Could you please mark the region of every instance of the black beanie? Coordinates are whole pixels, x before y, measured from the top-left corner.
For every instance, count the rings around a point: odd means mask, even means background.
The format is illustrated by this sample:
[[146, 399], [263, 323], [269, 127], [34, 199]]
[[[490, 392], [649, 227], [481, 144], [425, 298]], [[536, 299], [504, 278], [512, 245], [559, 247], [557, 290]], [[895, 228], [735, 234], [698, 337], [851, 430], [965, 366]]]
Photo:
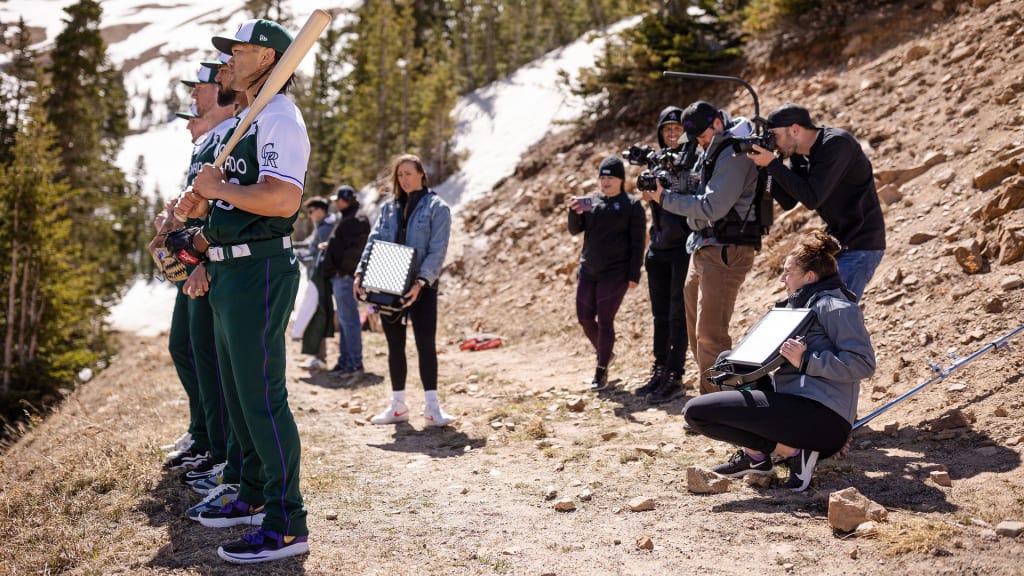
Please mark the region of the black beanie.
[[616, 177], [625, 180], [625, 166], [622, 160], [617, 155], [611, 155], [602, 160], [599, 167], [599, 175], [607, 175]]

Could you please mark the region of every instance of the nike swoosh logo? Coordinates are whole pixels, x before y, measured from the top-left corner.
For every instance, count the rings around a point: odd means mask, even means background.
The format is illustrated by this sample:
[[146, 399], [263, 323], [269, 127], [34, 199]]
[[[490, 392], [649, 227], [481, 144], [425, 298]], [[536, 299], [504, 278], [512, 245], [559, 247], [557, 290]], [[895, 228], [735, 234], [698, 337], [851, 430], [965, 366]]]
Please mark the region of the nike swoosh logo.
[[409, 411], [404, 412], [400, 412], [402, 413], [396, 411], [393, 414], [394, 417], [400, 417], [407, 413]]

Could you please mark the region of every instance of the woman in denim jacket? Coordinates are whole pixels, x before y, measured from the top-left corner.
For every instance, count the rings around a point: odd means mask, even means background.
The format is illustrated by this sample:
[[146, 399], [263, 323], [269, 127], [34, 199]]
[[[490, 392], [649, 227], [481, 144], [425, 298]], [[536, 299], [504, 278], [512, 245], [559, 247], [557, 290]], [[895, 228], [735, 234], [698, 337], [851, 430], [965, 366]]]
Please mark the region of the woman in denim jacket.
[[442, 427], [456, 419], [442, 410], [437, 396], [438, 364], [436, 349], [436, 335], [438, 312], [438, 281], [448, 246], [451, 224], [450, 208], [427, 184], [427, 176], [419, 157], [404, 154], [395, 161], [392, 173], [392, 200], [384, 204], [368, 240], [354, 278], [354, 289], [359, 297], [366, 298], [361, 281], [372, 243], [379, 240], [410, 246], [416, 249], [414, 265], [416, 280], [409, 292], [405, 294], [402, 313], [382, 314], [382, 324], [388, 346], [388, 359], [393, 398], [387, 409], [370, 420], [375, 424], [392, 424], [409, 420], [409, 410], [405, 401], [405, 387], [407, 372], [405, 314], [412, 323], [419, 360], [419, 370], [425, 393], [424, 417], [428, 426]]

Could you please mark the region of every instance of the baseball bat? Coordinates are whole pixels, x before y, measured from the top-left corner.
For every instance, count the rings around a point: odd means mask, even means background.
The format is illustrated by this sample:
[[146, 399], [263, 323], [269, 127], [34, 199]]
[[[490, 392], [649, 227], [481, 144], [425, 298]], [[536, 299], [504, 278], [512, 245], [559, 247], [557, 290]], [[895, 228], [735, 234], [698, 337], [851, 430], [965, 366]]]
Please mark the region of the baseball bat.
[[280, 90], [295, 71], [302, 60], [318, 39], [331, 20], [330, 14], [324, 10], [318, 9], [313, 11], [280, 59], [261, 88], [248, 112], [237, 124], [232, 135], [214, 162], [215, 166], [222, 167], [229, 155], [247, 130], [253, 120]]
[[[248, 129], [254, 119], [278, 92], [295, 71], [302, 60], [317, 40], [332, 19], [329, 13], [317, 8], [311, 14], [273, 69], [250, 106], [247, 114], [239, 120], [231, 136], [214, 162], [215, 167], [222, 167], [230, 154]], [[185, 222], [187, 217], [175, 211], [174, 216], [179, 222]]]

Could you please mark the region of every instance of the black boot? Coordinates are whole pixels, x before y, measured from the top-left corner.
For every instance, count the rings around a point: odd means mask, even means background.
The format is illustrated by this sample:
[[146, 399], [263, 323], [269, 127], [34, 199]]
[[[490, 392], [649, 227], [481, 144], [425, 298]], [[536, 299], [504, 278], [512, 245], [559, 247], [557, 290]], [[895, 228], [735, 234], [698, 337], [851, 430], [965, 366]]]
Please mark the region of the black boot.
[[665, 376], [660, 386], [647, 396], [646, 400], [649, 404], [656, 405], [670, 402], [684, 393], [682, 379], [681, 373], [674, 371], [668, 371]]
[[638, 388], [634, 392], [635, 395], [641, 398], [651, 393], [659, 387], [665, 375], [665, 365], [654, 364], [651, 370], [650, 378], [646, 384]]
[[607, 368], [598, 366], [596, 369], [595, 374], [590, 386], [590, 391], [597, 391], [604, 390], [608, 385]]

